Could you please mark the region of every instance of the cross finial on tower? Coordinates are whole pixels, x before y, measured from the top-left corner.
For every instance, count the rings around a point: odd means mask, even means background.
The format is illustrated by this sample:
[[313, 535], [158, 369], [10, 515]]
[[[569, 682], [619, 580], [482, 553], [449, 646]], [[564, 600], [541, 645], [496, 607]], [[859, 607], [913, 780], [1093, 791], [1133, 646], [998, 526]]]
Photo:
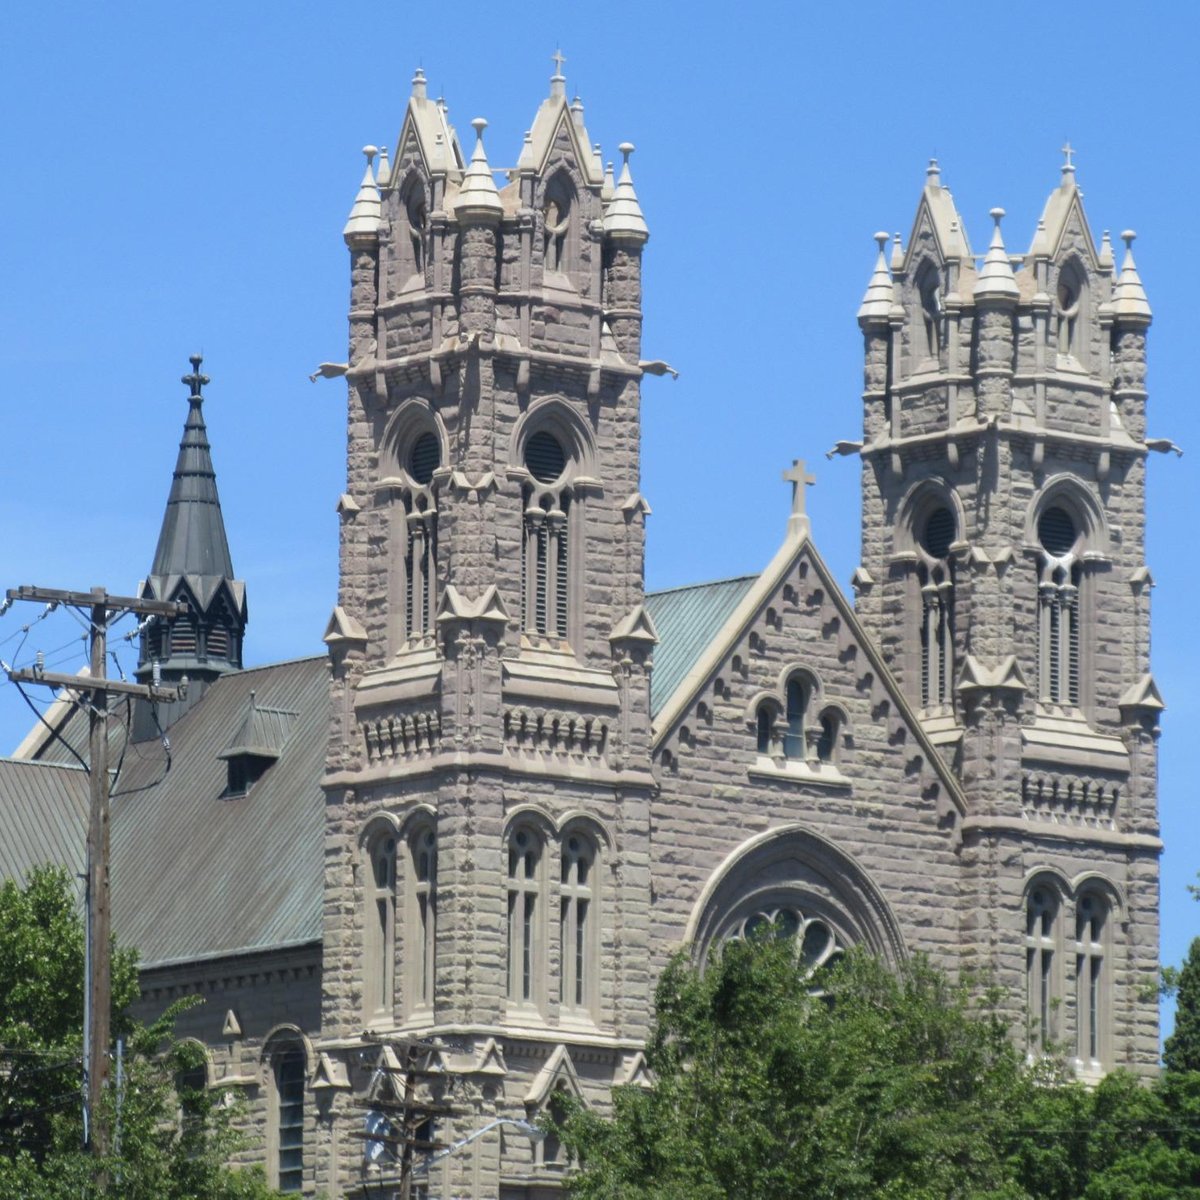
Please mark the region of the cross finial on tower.
[[807, 533], [809, 528], [809, 521], [805, 505], [805, 487], [816, 483], [815, 476], [807, 472], [805, 462], [801, 459], [795, 459], [791, 468], [782, 473], [782, 481], [791, 482], [793, 487], [791, 514], [789, 520], [789, 530]]
[[190, 374], [181, 377], [181, 382], [190, 387], [190, 397], [200, 399], [202, 398], [202, 387], [210, 382], [210, 378], [200, 372], [200, 367], [203, 360], [201, 354], [192, 354], [189, 359], [193, 369]]
[[1075, 165], [1073, 162], [1073, 154], [1076, 152], [1067, 139], [1061, 149], [1065, 159], [1062, 168], [1064, 175], [1074, 173], [1075, 169]]
[[562, 54], [560, 48], [556, 48], [555, 54], [551, 56], [555, 66], [555, 77], [563, 77], [562, 67], [566, 60]]
[[565, 77], [562, 70], [563, 64], [566, 60], [560, 49], [556, 49], [555, 53], [552, 57], [552, 61], [555, 65], [555, 73], [551, 79], [551, 97], [565, 97]]

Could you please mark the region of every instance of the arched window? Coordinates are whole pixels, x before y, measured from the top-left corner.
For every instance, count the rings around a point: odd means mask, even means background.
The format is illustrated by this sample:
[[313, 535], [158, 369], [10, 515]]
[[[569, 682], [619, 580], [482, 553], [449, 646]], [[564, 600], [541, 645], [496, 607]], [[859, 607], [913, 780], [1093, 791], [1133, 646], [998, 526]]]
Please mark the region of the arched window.
[[1026, 899], [1026, 957], [1028, 1042], [1031, 1053], [1042, 1053], [1048, 1050], [1057, 1033], [1057, 1009], [1060, 1001], [1058, 951], [1060, 937], [1059, 922], [1061, 905], [1059, 897], [1049, 884], [1041, 883], [1028, 892]]
[[593, 1008], [595, 989], [595, 937], [594, 870], [597, 849], [591, 839], [579, 832], [572, 832], [564, 840], [561, 855], [560, 903], [560, 951], [562, 960], [559, 999], [564, 1009], [586, 1012]]
[[389, 477], [383, 482], [390, 490], [387, 566], [388, 571], [389, 639], [393, 654], [408, 645], [427, 645], [433, 639], [438, 596], [438, 492], [441, 477], [435, 477], [442, 464], [442, 442], [426, 404], [415, 400], [402, 410], [390, 435], [394, 448]]
[[1073, 359], [1080, 366], [1086, 365], [1086, 347], [1088, 292], [1086, 275], [1077, 261], [1072, 259], [1063, 265], [1059, 272], [1055, 309], [1057, 354]]
[[402, 284], [407, 283], [415, 276], [423, 283], [425, 267], [427, 220], [426, 189], [423, 181], [418, 175], [412, 175], [406, 181], [400, 198], [401, 218], [406, 227], [407, 237], [402, 236], [396, 240], [397, 251], [401, 261], [400, 275]]
[[950, 706], [953, 701], [954, 653], [954, 566], [950, 553], [957, 534], [957, 521], [951, 508], [943, 502], [921, 516], [917, 530], [919, 553], [917, 576], [921, 599], [920, 654], [921, 705], [925, 710]]
[[574, 564], [572, 527], [577, 523], [574, 511], [575, 497], [572, 481], [575, 464], [562, 437], [548, 429], [538, 429], [527, 438], [524, 449], [524, 465], [532, 480], [525, 490], [525, 526], [522, 544], [523, 626], [527, 634], [563, 641], [570, 638]]
[[435, 999], [437, 898], [437, 850], [436, 833], [432, 826], [423, 825], [410, 836], [410, 912], [408, 954], [410, 989], [410, 1003], [413, 1008], [432, 1008]]
[[1081, 646], [1080, 595], [1082, 568], [1079, 558], [1082, 540], [1079, 526], [1071, 512], [1063, 504], [1051, 503], [1041, 513], [1037, 522], [1037, 536], [1042, 550], [1039, 566], [1039, 619], [1038, 632], [1039, 694], [1041, 701], [1076, 707], [1080, 702], [1080, 660]]
[[913, 325], [912, 335], [914, 368], [936, 366], [940, 355], [942, 338], [942, 319], [941, 282], [936, 266], [927, 260], [919, 269], [916, 279], [916, 288], [919, 305]]
[[1105, 966], [1105, 957], [1109, 906], [1104, 897], [1095, 891], [1086, 891], [1077, 899], [1075, 941], [1076, 983], [1077, 1056], [1080, 1062], [1097, 1068], [1101, 1066], [1105, 1057], [1105, 1038], [1108, 1022], [1108, 991], [1109, 983]]
[[784, 738], [784, 755], [787, 759], [802, 761], [806, 758], [805, 726], [806, 712], [809, 703], [810, 689], [800, 677], [793, 676], [788, 679], [785, 690], [785, 704], [786, 732]]
[[174, 1081], [175, 1090], [179, 1105], [179, 1125], [181, 1138], [186, 1142], [202, 1130], [207, 1106], [208, 1072], [206, 1051], [201, 1044], [186, 1038], [177, 1047], [177, 1068]]
[[837, 740], [842, 722], [841, 714], [835, 709], [827, 709], [821, 714], [819, 722], [819, 733], [816, 746], [817, 758], [820, 763], [832, 763], [836, 760]]
[[365, 949], [365, 1009], [367, 1017], [391, 1015], [394, 999], [396, 883], [396, 837], [389, 832], [375, 838], [369, 853]]
[[769, 756], [774, 754], [774, 734], [775, 712], [773, 706], [765, 701], [759, 704], [756, 714], [756, 731], [757, 753], [763, 756]]
[[[563, 1168], [570, 1164], [570, 1155], [553, 1126], [539, 1145], [541, 1166], [552, 1168]], [[551, 1093], [544, 1107], [556, 1127], [565, 1121], [567, 1113], [567, 1102], [570, 1092], [568, 1084], [560, 1080]]]
[[566, 171], [558, 171], [549, 179], [544, 193], [542, 213], [543, 235], [543, 261], [546, 274], [570, 275], [576, 269], [578, 255], [577, 202], [575, 189]]
[[805, 913], [798, 904], [789, 902], [779, 905], [763, 905], [740, 917], [724, 931], [723, 940], [739, 940], [758, 937], [772, 936], [784, 941], [793, 941], [807, 977], [814, 974], [819, 968], [830, 965], [843, 955], [844, 948], [837, 934], [826, 920]]
[[304, 1109], [307, 1069], [303, 1046], [297, 1041], [288, 1040], [278, 1045], [270, 1056], [271, 1100], [269, 1131], [272, 1149], [273, 1185], [283, 1193], [298, 1193], [303, 1189], [304, 1169]]
[[544, 946], [541, 932], [544, 927], [542, 867], [543, 844], [540, 835], [532, 827], [521, 825], [510, 835], [508, 847], [508, 998], [520, 1003], [535, 1004], [539, 1002], [539, 983], [544, 975]]

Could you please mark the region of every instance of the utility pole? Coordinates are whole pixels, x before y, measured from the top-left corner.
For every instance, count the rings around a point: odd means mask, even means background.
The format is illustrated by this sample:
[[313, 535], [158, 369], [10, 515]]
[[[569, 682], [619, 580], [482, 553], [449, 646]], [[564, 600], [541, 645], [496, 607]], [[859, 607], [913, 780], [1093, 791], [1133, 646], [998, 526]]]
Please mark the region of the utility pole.
[[150, 616], [175, 616], [187, 611], [186, 604], [109, 595], [102, 586], [85, 593], [25, 586], [6, 591], [8, 601], [31, 601], [80, 608], [90, 620], [90, 675], [73, 676], [48, 672], [38, 667], [7, 671], [11, 681], [69, 689], [77, 693], [89, 693], [89, 815], [86, 864], [87, 937], [85, 999], [85, 1084], [84, 1127], [89, 1146], [97, 1157], [105, 1156], [109, 1147], [108, 1131], [100, 1118], [102, 1097], [108, 1081], [111, 1004], [111, 927], [109, 893], [109, 780], [107, 722], [110, 693], [167, 702], [179, 699], [178, 689], [134, 684], [106, 679], [107, 634], [110, 623], [128, 613]]

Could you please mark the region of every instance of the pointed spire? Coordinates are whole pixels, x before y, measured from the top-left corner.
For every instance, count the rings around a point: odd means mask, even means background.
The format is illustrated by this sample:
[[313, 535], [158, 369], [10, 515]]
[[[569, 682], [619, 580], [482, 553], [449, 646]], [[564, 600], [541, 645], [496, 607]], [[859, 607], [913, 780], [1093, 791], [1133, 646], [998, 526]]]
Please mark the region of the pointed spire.
[[533, 173], [536, 169], [533, 155], [532, 130], [527, 130], [524, 135], [523, 145], [518, 159], [517, 168], [518, 173]]
[[1102, 234], [1102, 243], [1098, 258], [1098, 264], [1102, 271], [1111, 271], [1114, 265], [1114, 258], [1110, 234], [1110, 230], [1105, 229]]
[[488, 122], [482, 118], [476, 118], [471, 123], [476, 133], [476, 144], [455, 205], [455, 211], [461, 217], [490, 219], [501, 217], [503, 209], [483, 145], [483, 132]]
[[877, 260], [861, 305], [856, 316], [860, 324], [879, 321], [886, 323], [892, 303], [892, 282], [885, 259], [884, 250], [889, 238], [887, 231], [875, 233], [874, 238], [878, 245]]
[[995, 223], [992, 238], [974, 289], [974, 299], [1018, 300], [1019, 290], [1003, 241], [1000, 226], [1006, 210], [996, 207], [989, 212]]
[[898, 230], [894, 235], [892, 252], [890, 265], [893, 272], [898, 272], [903, 269], [904, 259], [904, 254], [901, 237], [901, 233]]
[[596, 174], [602, 174], [603, 170], [603, 164], [601, 146], [599, 142], [593, 143], [593, 166]]
[[386, 145], [381, 145], [379, 149], [379, 164], [376, 179], [377, 186], [381, 191], [387, 188], [390, 182], [391, 169], [388, 158], [388, 150]]
[[550, 94], [551, 98], [565, 98], [565, 76], [562, 71], [563, 64], [566, 60], [559, 48], [551, 58], [555, 65], [555, 72], [551, 79], [551, 85]]
[[1112, 306], [1115, 319], [1119, 323], [1142, 323], [1149, 324], [1152, 314], [1150, 306], [1134, 261], [1132, 246], [1137, 234], [1131, 230], [1124, 230], [1121, 236], [1126, 245], [1126, 251], [1119, 275], [1113, 289]]
[[584, 106], [579, 95], [576, 93], [570, 106], [570, 110], [576, 125], [576, 128], [582, 132], [584, 128]]
[[930, 158], [928, 166], [926, 170], [926, 182], [927, 186], [941, 187], [940, 168], [937, 158]]
[[601, 193], [601, 199], [605, 203], [612, 199], [615, 192], [615, 183], [613, 162], [610, 160], [605, 167]]
[[381, 220], [381, 209], [379, 191], [372, 169], [372, 162], [378, 150], [374, 145], [368, 145], [362, 149], [367, 161], [366, 169], [356, 198], [343, 232], [343, 237], [348, 241], [358, 238], [369, 238], [378, 236]]
[[180, 380], [189, 387], [189, 407], [162, 526], [152, 566], [152, 575], [192, 575], [233, 577], [233, 570], [217, 490], [203, 410], [202, 388], [211, 381], [200, 372], [202, 356], [191, 355], [192, 372]]
[[624, 159], [622, 171], [604, 217], [604, 230], [606, 235], [644, 242], [649, 238], [649, 232], [633, 186], [629, 163], [629, 159], [635, 148], [632, 143], [624, 142], [618, 147]]
[[138, 670], [140, 678], [159, 668], [163, 678], [179, 678], [183, 673], [200, 682], [240, 666], [242, 636], [247, 618], [244, 583], [235, 581], [204, 418], [202, 389], [210, 380], [201, 372], [202, 356], [191, 355], [192, 371], [181, 379], [189, 390], [189, 408], [151, 571], [138, 594], [160, 600], [187, 600], [190, 610], [180, 616], [157, 619], [142, 639]]

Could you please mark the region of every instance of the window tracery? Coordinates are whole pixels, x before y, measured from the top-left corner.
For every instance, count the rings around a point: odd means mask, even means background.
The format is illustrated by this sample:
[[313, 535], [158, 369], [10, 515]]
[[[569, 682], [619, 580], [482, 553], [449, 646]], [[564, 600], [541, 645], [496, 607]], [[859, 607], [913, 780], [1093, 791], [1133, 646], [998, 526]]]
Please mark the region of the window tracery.
[[914, 333], [916, 366], [931, 360], [936, 364], [942, 348], [942, 322], [943, 312], [939, 272], [933, 263], [926, 261], [918, 272], [916, 283], [919, 307]]
[[571, 532], [575, 494], [573, 479], [575, 464], [561, 438], [547, 429], [539, 429], [529, 436], [525, 445], [525, 466], [532, 480], [525, 490], [525, 529], [522, 543], [523, 625], [527, 633], [565, 640], [570, 637], [572, 559]]
[[1073, 260], [1063, 265], [1059, 273], [1055, 307], [1057, 353], [1061, 356], [1072, 358], [1080, 365], [1085, 364], [1085, 338], [1088, 294], [1086, 277], [1077, 262]]
[[1037, 536], [1040, 544], [1038, 593], [1039, 599], [1038, 649], [1039, 671], [1039, 695], [1042, 700], [1055, 704], [1077, 706], [1080, 702], [1080, 667], [1081, 645], [1080, 596], [1082, 581], [1082, 566], [1080, 560], [1081, 536], [1073, 515], [1062, 504], [1052, 504], [1043, 510], [1037, 521]]
[[548, 273], [570, 274], [575, 266], [577, 233], [575, 226], [577, 219], [577, 205], [575, 189], [567, 173], [560, 169], [550, 179], [545, 190], [542, 213], [544, 270]]
[[441, 441], [426, 413], [409, 420], [398, 454], [400, 477], [392, 492], [390, 543], [390, 604], [396, 647], [433, 638], [437, 602], [438, 544], [437, 472], [442, 462]]
[[943, 708], [953, 703], [954, 654], [954, 565], [951, 555], [951, 547], [956, 539], [957, 522], [951, 509], [946, 504], [940, 504], [922, 518], [917, 541], [920, 550], [917, 577], [921, 600], [920, 637], [920, 664], [921, 706], [926, 709]]
[[1031, 1053], [1044, 1053], [1049, 1050], [1057, 1032], [1057, 1013], [1061, 998], [1059, 983], [1058, 951], [1060, 936], [1061, 899], [1048, 883], [1041, 883], [1029, 891], [1026, 900], [1026, 958], [1028, 1043]]
[[414, 1008], [428, 1008], [434, 1005], [436, 970], [437, 896], [437, 845], [435, 829], [427, 825], [417, 829], [410, 837], [411, 909], [409, 948], [411, 1003]]
[[586, 1012], [593, 1008], [595, 954], [593, 945], [595, 930], [594, 891], [594, 869], [596, 861], [596, 847], [590, 838], [579, 832], [572, 832], [563, 841], [561, 856], [560, 900], [560, 1002], [565, 1009]]
[[764, 906], [738, 918], [724, 933], [722, 941], [748, 940], [753, 938], [772, 936], [782, 941], [794, 941], [797, 955], [807, 975], [811, 977], [819, 968], [831, 965], [844, 953], [844, 947], [829, 923], [819, 917], [808, 916], [797, 905], [785, 904], [778, 906]]
[[543, 878], [542, 874], [543, 844], [541, 836], [529, 826], [520, 826], [510, 835], [508, 847], [508, 998], [521, 1003], [537, 1003], [539, 996], [539, 981], [544, 971], [544, 948], [541, 932], [544, 926], [543, 909]]

